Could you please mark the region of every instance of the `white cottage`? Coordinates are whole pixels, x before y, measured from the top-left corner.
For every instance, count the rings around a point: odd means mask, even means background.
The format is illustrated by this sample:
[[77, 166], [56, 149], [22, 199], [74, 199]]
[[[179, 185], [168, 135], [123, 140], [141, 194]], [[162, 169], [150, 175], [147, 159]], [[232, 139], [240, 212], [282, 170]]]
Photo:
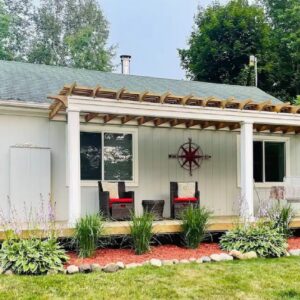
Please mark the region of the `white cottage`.
[[[135, 192], [135, 211], [142, 212], [141, 202], [145, 199], [165, 199], [164, 217], [170, 217], [170, 181], [198, 181], [200, 193], [200, 205], [204, 205], [213, 211], [215, 216], [230, 217], [238, 215], [240, 199], [247, 204], [247, 217], [255, 215], [260, 201], [269, 199], [270, 187], [283, 185], [284, 178], [300, 176], [300, 136], [300, 107], [284, 103], [255, 87], [249, 87], [118, 74], [16, 62], [0, 61], [0, 157], [1, 161], [0, 176], [0, 198], [2, 210], [9, 215], [11, 207], [38, 206], [41, 198], [56, 202], [56, 219], [71, 224], [83, 214], [99, 212], [98, 181], [125, 181], [128, 189]], [[207, 155], [199, 167], [202, 156], [189, 170], [189, 162], [182, 167], [183, 161], [178, 161], [178, 149], [190, 139], [195, 144], [201, 156]]]

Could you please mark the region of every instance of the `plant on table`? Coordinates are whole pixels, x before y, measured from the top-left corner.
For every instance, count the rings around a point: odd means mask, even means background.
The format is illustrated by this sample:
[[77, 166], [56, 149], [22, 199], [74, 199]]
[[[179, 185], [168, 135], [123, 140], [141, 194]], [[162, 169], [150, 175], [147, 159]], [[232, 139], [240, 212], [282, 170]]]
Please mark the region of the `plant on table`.
[[133, 246], [135, 250], [135, 253], [139, 255], [147, 252], [150, 250], [150, 246], [151, 240], [153, 236], [152, 229], [153, 220], [154, 218], [152, 213], [147, 212], [140, 216], [132, 215], [131, 217], [130, 232], [133, 242]]
[[222, 236], [220, 240], [220, 244], [222, 249], [227, 251], [236, 250], [240, 251], [244, 253], [251, 251], [256, 252], [258, 256], [263, 257], [276, 257], [285, 256], [287, 249], [287, 243], [285, 237], [280, 230], [274, 226], [274, 222], [268, 221], [259, 221], [255, 224], [245, 224], [237, 227], [227, 232]]
[[97, 248], [97, 243], [99, 237], [103, 231], [103, 222], [104, 224], [103, 217], [99, 214], [90, 214], [92, 215], [87, 215], [79, 219], [76, 223], [74, 236], [75, 244], [77, 245], [79, 252], [79, 256], [83, 258], [92, 256]]
[[196, 207], [190, 206], [182, 212], [182, 224], [184, 239], [185, 243], [188, 248], [193, 248], [193, 249], [197, 248], [203, 239], [205, 238], [208, 222], [211, 215], [211, 212], [204, 207]]
[[64, 262], [66, 262], [68, 258], [65, 253], [64, 249], [60, 246], [56, 239], [51, 238], [44, 240], [37, 238], [32, 238], [28, 239], [8, 239], [3, 242], [0, 252], [0, 261], [1, 267], [5, 270], [11, 270], [17, 274], [35, 275], [46, 274], [49, 270], [62, 271]]

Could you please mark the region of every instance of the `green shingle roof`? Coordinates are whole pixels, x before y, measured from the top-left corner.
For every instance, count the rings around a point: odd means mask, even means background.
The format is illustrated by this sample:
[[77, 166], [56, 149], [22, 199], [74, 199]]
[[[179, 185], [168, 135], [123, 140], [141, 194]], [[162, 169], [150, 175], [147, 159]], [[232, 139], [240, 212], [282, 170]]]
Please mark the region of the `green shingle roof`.
[[33, 64], [0, 60], [0, 100], [16, 100], [41, 103], [48, 102], [47, 95], [52, 94], [57, 94], [64, 84], [70, 84], [74, 82], [81, 85], [93, 87], [99, 85], [108, 89], [119, 89], [125, 87], [128, 91], [137, 92], [149, 91], [155, 93], [160, 93], [171, 92], [172, 94], [182, 96], [192, 94], [195, 96], [204, 97], [214, 96], [224, 99], [230, 97], [234, 97], [238, 100], [242, 100], [250, 98], [257, 102], [272, 100], [273, 103], [281, 103], [281, 101], [259, 89], [255, 87], [249, 87], [234, 85], [219, 84], [203, 82], [158, 78], [142, 76], [128, 75], [62, 67]]

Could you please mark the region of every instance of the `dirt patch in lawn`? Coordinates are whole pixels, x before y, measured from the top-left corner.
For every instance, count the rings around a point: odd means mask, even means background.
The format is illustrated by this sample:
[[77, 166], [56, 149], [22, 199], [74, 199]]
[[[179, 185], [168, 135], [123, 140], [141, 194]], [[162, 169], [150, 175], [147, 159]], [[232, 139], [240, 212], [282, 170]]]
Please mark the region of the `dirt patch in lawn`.
[[[136, 255], [133, 250], [129, 249], [114, 249], [110, 248], [98, 249], [92, 257], [83, 259], [78, 257], [75, 252], [69, 252], [68, 254], [70, 258], [67, 265], [73, 264], [76, 265], [96, 263], [101, 265], [105, 265], [109, 263], [115, 263], [121, 261], [126, 264], [131, 263], [141, 263], [150, 259], [155, 258], [163, 260], [172, 259], [181, 259], [198, 258], [202, 256], [208, 256], [215, 253], [217, 254], [223, 252], [217, 243], [203, 243], [196, 249], [189, 249], [182, 247], [174, 245], [165, 245], [155, 246], [151, 247], [151, 251], [145, 254], [141, 255]], [[300, 237], [293, 237], [288, 240], [289, 249], [300, 249]]]

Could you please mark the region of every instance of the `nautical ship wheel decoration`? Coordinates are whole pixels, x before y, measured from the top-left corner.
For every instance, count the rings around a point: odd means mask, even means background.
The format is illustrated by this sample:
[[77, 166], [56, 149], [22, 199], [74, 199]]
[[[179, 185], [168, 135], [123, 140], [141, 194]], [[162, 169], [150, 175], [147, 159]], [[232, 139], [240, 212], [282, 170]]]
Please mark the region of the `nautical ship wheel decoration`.
[[203, 160], [204, 159], [208, 159], [212, 157], [209, 155], [204, 154], [200, 146], [194, 143], [193, 143], [191, 138], [189, 138], [188, 141], [180, 146], [176, 155], [169, 154], [169, 158], [177, 158], [178, 161], [181, 167], [187, 170], [189, 170], [190, 176], [192, 176], [192, 170], [194, 170], [200, 167]]

